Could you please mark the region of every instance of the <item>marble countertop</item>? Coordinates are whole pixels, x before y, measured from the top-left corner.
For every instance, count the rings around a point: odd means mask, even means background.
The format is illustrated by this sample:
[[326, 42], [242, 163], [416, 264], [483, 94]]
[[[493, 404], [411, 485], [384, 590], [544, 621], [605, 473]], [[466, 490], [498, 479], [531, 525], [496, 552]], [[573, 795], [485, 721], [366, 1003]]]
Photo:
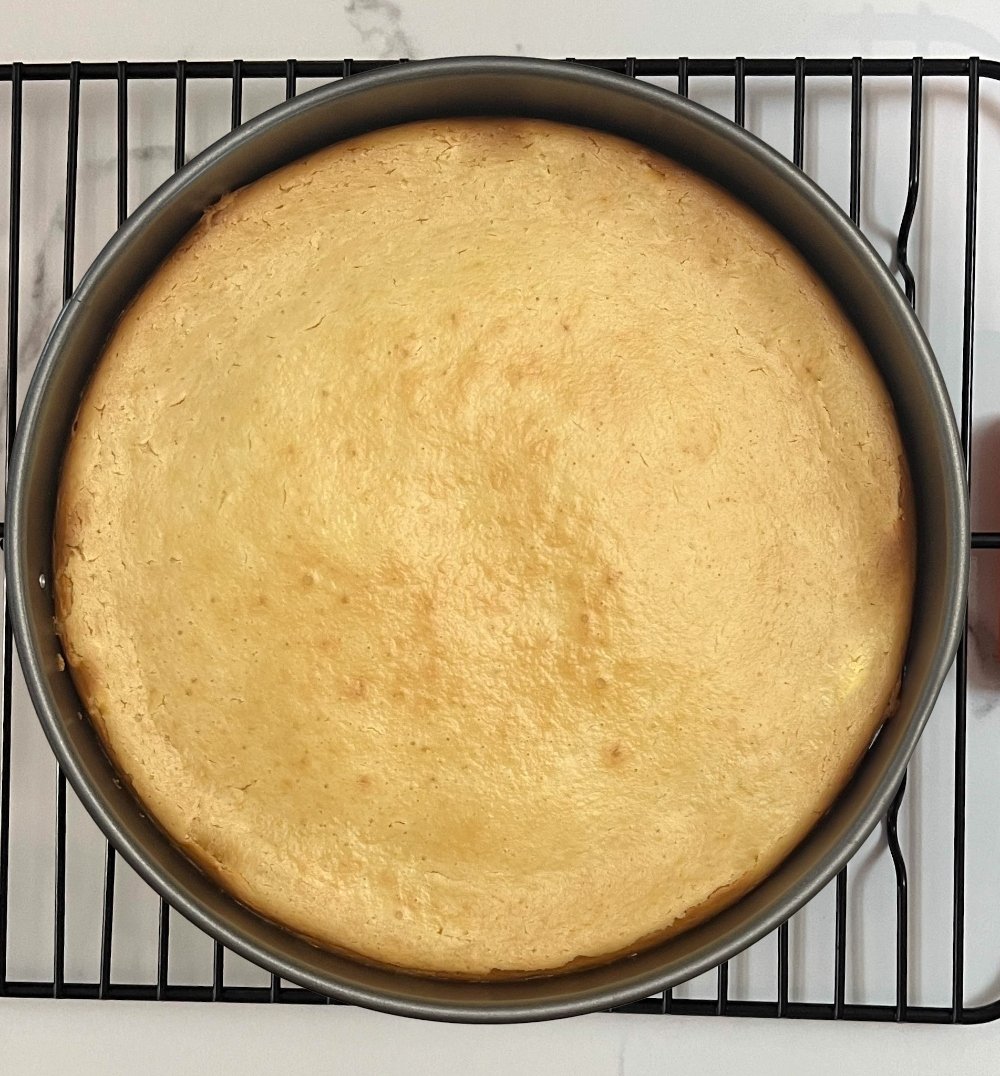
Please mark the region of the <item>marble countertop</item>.
[[[548, 1071], [582, 1073], [708, 1072], [736, 1064], [748, 1072], [840, 1072], [847, 1066], [863, 1072], [995, 1071], [1000, 1026], [965, 1029], [594, 1015], [548, 1025], [484, 1028], [424, 1024], [352, 1009], [5, 1000], [0, 1003], [0, 1043], [5, 1071], [22, 1072], [112, 1071], [140, 1062], [149, 1073], [212, 1069], [219, 1072], [262, 1069], [373, 1073]], [[992, 0], [863, 0], [764, 1], [752, 15], [745, 4], [665, 6], [650, 0], [628, 0], [613, 7], [593, 0], [473, 6], [459, 0], [305, 0], [293, 8], [188, 0], [140, 4], [132, 0], [50, 1], [43, 13], [24, 2], [0, 0], [1, 62], [52, 60], [425, 57], [474, 53], [574, 56], [1000, 55], [1000, 14]], [[1000, 554], [976, 554], [971, 601], [969, 838], [983, 853], [969, 860], [969, 1000], [1000, 997], [1000, 928], [992, 920], [1000, 874], [993, 842], [993, 790], [1000, 761]], [[961, 379], [965, 87], [931, 83], [926, 90], [924, 191], [911, 245], [918, 286], [917, 307], [956, 399]], [[912, 769], [901, 834], [913, 869], [911, 1003], [946, 1005], [950, 937], [943, 916], [950, 906], [952, 691], [947, 687]], [[24, 115], [41, 135], [25, 142], [20, 363], [27, 374], [59, 306], [64, 225], [59, 153], [64, 161], [65, 96], [34, 87]], [[980, 217], [973, 527], [1000, 531], [1000, 504], [992, 483], [1000, 458], [1000, 237], [986, 207]], [[909, 90], [905, 84], [867, 90], [862, 225], [888, 262], [905, 194]], [[80, 190], [97, 208], [77, 220], [77, 270], [83, 269], [114, 227], [114, 198], [97, 196], [114, 184], [113, 96], [91, 99], [81, 133]], [[810, 82], [805, 165], [810, 174], [842, 201], [848, 196], [844, 146], [850, 107], [842, 85]], [[166, 178], [172, 166], [172, 113], [150, 90], [136, 89], [131, 103], [130, 204]], [[831, 978], [832, 902], [823, 897], [796, 930], [797, 945], [810, 954], [795, 983], [801, 997], [825, 998]], [[850, 956], [849, 995], [888, 1001], [892, 991], [891, 935], [858, 932]], [[857, 914], [891, 914], [894, 890], [876, 834], [855, 860]], [[747, 116], [752, 129], [790, 153], [789, 96], [781, 87], [764, 86], [752, 95]], [[983, 86], [980, 205], [995, 205], [1000, 179], [992, 166], [1000, 141], [1000, 86]], [[193, 89], [189, 98], [188, 148], [192, 153], [225, 131], [229, 105]], [[26, 916], [47, 876], [27, 859], [10, 899]], [[14, 792], [44, 833], [51, 827], [51, 789], [27, 786]], [[745, 988], [766, 990], [774, 965], [766, 956], [747, 958], [738, 973]], [[707, 80], [692, 90], [694, 97], [725, 112], [732, 88]], [[39, 734], [23, 738], [21, 767], [51, 763]], [[271, 104], [274, 89], [246, 84], [245, 115]], [[30, 978], [31, 939], [13, 936], [9, 956]], [[0, 120], [0, 147], [10, 136], [7, 118]], [[0, 86], [0, 116], [9, 100]], [[929, 860], [941, 852], [940, 871]]]

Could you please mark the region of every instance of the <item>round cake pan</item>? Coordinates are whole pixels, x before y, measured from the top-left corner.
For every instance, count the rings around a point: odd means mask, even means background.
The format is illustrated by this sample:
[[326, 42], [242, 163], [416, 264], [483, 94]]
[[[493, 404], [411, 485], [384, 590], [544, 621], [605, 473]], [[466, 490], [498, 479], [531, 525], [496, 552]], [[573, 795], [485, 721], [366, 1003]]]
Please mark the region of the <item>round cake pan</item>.
[[[676, 95], [625, 77], [562, 62], [486, 57], [410, 63], [343, 80], [276, 107], [205, 150], [142, 204], [100, 254], [60, 316], [47, 342], [28, 392], [18, 428], [7, 497], [6, 569], [14, 632], [29, 690], [51, 745], [74, 789], [120, 854], [174, 907], [232, 949], [291, 982], [359, 1004], [410, 1016], [471, 1021], [514, 1021], [565, 1016], [629, 1003], [705, 971], [774, 929], [832, 878], [867, 837], [889, 805], [952, 661], [963, 622], [969, 563], [968, 507], [962, 455], [944, 382], [920, 326], [879, 256], [829, 198], [786, 159], [727, 120]], [[214, 200], [324, 145], [371, 130], [414, 120], [484, 114], [540, 117], [613, 132], [672, 157], [713, 179], [757, 211], [800, 250], [836, 296], [866, 342], [892, 395], [912, 471], [918, 521], [918, 577], [910, 643], [898, 714], [881, 731], [836, 804], [787, 860], [759, 887], [706, 923], [634, 956], [598, 968], [527, 980], [479, 983], [427, 978], [369, 965], [318, 948], [265, 920], [222, 891], [165, 837], [117, 777], [65, 671], [54, 626], [51, 575], [53, 520], [61, 460], [83, 389], [116, 320], [153, 271]]]

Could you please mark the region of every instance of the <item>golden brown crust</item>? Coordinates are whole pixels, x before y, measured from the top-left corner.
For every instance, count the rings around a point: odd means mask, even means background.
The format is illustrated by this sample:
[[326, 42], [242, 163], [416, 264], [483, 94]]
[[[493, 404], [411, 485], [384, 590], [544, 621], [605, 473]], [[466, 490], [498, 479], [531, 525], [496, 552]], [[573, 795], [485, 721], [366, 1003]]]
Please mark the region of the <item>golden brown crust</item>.
[[538, 121], [459, 120], [397, 127], [319, 152], [224, 200], [184, 241], [121, 320], [81, 406], [60, 489], [55, 550], [58, 624], [73, 677], [117, 764], [166, 831], [240, 899], [299, 932], [374, 960], [450, 975], [534, 973], [620, 952], [743, 893], [773, 869], [831, 803], [886, 713], [902, 664], [913, 587], [914, 539], [903, 451], [888, 396], [853, 330], [804, 262], [754, 214], [680, 166], [614, 137]]

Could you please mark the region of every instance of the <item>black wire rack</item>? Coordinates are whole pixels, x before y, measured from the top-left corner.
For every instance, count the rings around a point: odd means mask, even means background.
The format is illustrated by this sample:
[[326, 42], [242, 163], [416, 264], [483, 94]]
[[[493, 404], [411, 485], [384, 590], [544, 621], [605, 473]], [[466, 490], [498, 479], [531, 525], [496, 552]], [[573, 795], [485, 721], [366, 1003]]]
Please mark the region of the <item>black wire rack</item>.
[[[965, 164], [960, 414], [961, 438], [971, 479], [975, 292], [982, 80], [1000, 80], [1000, 63], [976, 59], [687, 59], [569, 59], [631, 77], [665, 81], [664, 91], [688, 95], [694, 80], [730, 80], [730, 112], [738, 125], [746, 123], [748, 82], [757, 79], [791, 83], [791, 159], [801, 168], [806, 148], [806, 88], [810, 80], [837, 80], [850, 88], [849, 213], [856, 224], [861, 217], [863, 88], [873, 80], [909, 81], [909, 155], [905, 199], [895, 240], [895, 269], [912, 304], [917, 290], [909, 256], [911, 229], [921, 192], [926, 80], [946, 79], [965, 95]], [[81, 84], [95, 82], [113, 84], [116, 97], [116, 219], [120, 225], [129, 210], [130, 87], [152, 80], [173, 84], [173, 168], [181, 168], [187, 155], [188, 89], [205, 81], [227, 84], [231, 127], [243, 122], [246, 81], [277, 83], [286, 98], [294, 95], [305, 80], [337, 80], [397, 61], [227, 61], [0, 64], [0, 88], [9, 93], [9, 230], [7, 245], [6, 461], [10, 455], [25, 372], [20, 363], [19, 306], [25, 286], [22, 273], [23, 107], [26, 83], [58, 83], [66, 92], [65, 157], [54, 166], [66, 172], [61, 292], [64, 303], [74, 290], [77, 226], [89, 207], [78, 203], [78, 165], [81, 143]], [[834, 886], [832, 1001], [798, 1000], [791, 996], [789, 923], [777, 930], [774, 997], [749, 1000], [732, 995], [728, 963], [714, 972], [714, 997], [691, 998], [671, 989], [619, 1011], [943, 1023], [978, 1023], [1000, 1018], [1000, 998], [975, 1005], [966, 1003], [966, 830], [969, 633], [967, 627], [958, 652], [955, 674], [954, 757], [937, 762], [952, 773], [950, 1004], [910, 1005], [910, 904], [907, 863], [897, 830], [905, 780], [885, 818], [883, 847], [895, 871], [894, 921], [882, 925], [894, 935], [894, 1000], [877, 1004], [849, 1000], [846, 983], [849, 947], [849, 866], [839, 874]], [[12, 707], [17, 667], [6, 606], [3, 625], [3, 688], [0, 751], [0, 997], [31, 997], [322, 1003], [328, 1000], [275, 978], [258, 987], [227, 982], [233, 955], [213, 942], [210, 984], [179, 981], [171, 972], [171, 932], [180, 917], [161, 899], [155, 929], [155, 977], [149, 982], [120, 981], [111, 974], [115, 917], [124, 911], [115, 873], [122, 874], [114, 849], [104, 844], [102, 875], [92, 880], [100, 889], [100, 928], [90, 941], [99, 958], [93, 978], [66, 977], [67, 910], [75, 896], [67, 887], [67, 811], [74, 798], [61, 771], [54, 781], [55, 817], [51, 939], [37, 939], [52, 955], [50, 974], [42, 980], [8, 976], [9, 940], [24, 927], [11, 916], [11, 850], [20, 838], [12, 819], [13, 752]], [[1000, 550], [1000, 531], [976, 531], [970, 536], [973, 550]]]

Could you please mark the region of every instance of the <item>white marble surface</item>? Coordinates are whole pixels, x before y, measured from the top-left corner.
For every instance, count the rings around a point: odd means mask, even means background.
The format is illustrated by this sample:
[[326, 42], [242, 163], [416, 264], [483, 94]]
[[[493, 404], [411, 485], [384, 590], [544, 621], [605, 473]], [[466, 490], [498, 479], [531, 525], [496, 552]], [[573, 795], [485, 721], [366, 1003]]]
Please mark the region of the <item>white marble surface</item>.
[[[0, 0], [0, 60], [429, 56], [481, 52], [560, 56], [685, 55], [1000, 55], [1000, 12], [990, 0], [931, 3], [831, 0], [763, 4], [751, 17], [746, 4], [670, 6], [636, 0], [616, 5], [562, 1], [473, 6], [459, 0], [302, 2], [292, 10], [190, 0], [142, 4], [98, 0], [37, 6]], [[113, 1071], [140, 1060], [153, 1073], [213, 1066], [220, 1072], [279, 1067], [351, 1072], [510, 1071], [594, 1072], [713, 1071], [736, 1060], [750, 1072], [797, 1072], [807, 1060], [820, 1074], [851, 1066], [860, 1071], [995, 1071], [1000, 1028], [957, 1030], [594, 1016], [547, 1026], [479, 1029], [422, 1024], [351, 1010], [19, 1002], [0, 1002], [0, 1054], [8, 1072], [55, 1072], [71, 1057], [78, 1071]], [[970, 685], [969, 920], [968, 999], [985, 1001], [1000, 996], [1000, 928], [993, 923], [1000, 873], [995, 847], [994, 793], [1000, 761], [1000, 665], [997, 660], [1000, 553], [975, 556]], [[911, 1003], [945, 1005], [950, 933], [952, 695], [947, 687], [913, 767], [901, 828], [911, 870]], [[960, 376], [964, 100], [960, 86], [927, 85], [923, 196], [911, 246], [918, 283], [918, 308], [954, 392]], [[26, 87], [20, 364], [29, 369], [60, 302], [65, 93], [61, 87]], [[22, 926], [10, 945], [11, 975], [47, 977], [37, 938], [49, 936], [54, 765], [17, 684], [14, 744], [19, 843], [11, 867], [11, 915]], [[992, 483], [1000, 458], [1000, 288], [1000, 241], [990, 212], [999, 192], [1000, 88], [984, 86], [976, 442], [975, 526], [1000, 530], [1000, 507]], [[848, 1000], [891, 1000], [893, 875], [877, 833], [852, 865]], [[864, 227], [888, 260], [905, 195], [907, 84], [871, 84], [866, 92]], [[114, 227], [114, 90], [87, 85], [81, 133], [77, 269], [82, 270]], [[70, 890], [91, 895], [70, 905], [67, 975], [94, 976], [93, 926], [97, 919], [103, 842], [81, 810], [70, 810]], [[168, 175], [172, 164], [171, 87], [133, 87], [130, 92], [130, 206]], [[813, 81], [807, 111], [806, 169], [843, 202], [847, 197], [846, 145], [849, 102], [843, 85]], [[832, 895], [828, 891], [793, 922], [792, 997], [829, 1001], [832, 979]], [[119, 980], [150, 979], [155, 966], [147, 939], [157, 904], [145, 887], [121, 871], [114, 973]], [[754, 83], [747, 106], [751, 128], [790, 153], [789, 87]], [[188, 148], [192, 153], [225, 131], [228, 121], [228, 87], [223, 83], [189, 90]], [[774, 942], [771, 938], [734, 963], [731, 982], [742, 996], [774, 996]], [[177, 925], [171, 957], [174, 975], [206, 981], [212, 956], [202, 937]], [[692, 96], [723, 111], [730, 108], [730, 86], [708, 80], [692, 86]], [[246, 85], [245, 115], [277, 101], [279, 88]], [[259, 971], [227, 964], [235, 982], [259, 983]], [[0, 147], [7, 144], [7, 89], [0, 89]], [[6, 188], [6, 151], [0, 150], [0, 192]], [[117, 1052], [104, 1059], [111, 1036]]]

